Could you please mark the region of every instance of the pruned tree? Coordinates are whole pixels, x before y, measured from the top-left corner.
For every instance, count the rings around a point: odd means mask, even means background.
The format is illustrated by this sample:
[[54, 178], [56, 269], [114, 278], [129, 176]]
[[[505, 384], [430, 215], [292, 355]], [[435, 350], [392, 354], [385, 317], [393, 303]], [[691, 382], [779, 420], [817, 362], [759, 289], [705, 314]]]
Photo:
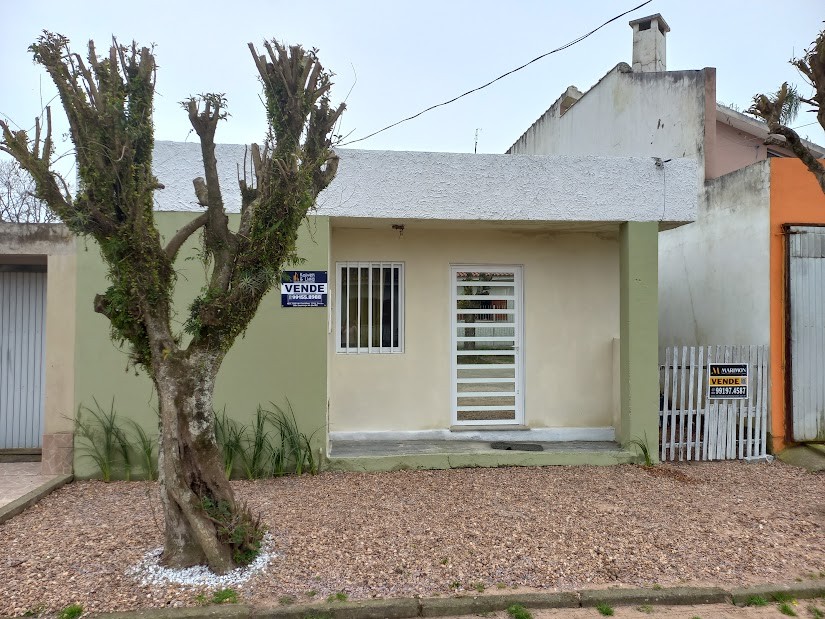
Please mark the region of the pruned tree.
[[0, 161], [0, 222], [23, 223], [48, 223], [58, 221], [56, 216], [47, 205], [35, 196], [35, 185], [33, 180], [20, 166], [14, 159]]
[[800, 96], [794, 88], [785, 83], [773, 94], [757, 94], [747, 112], [764, 120], [768, 126], [769, 133], [766, 143], [780, 146], [790, 149], [807, 167], [816, 178], [821, 188], [825, 193], [825, 168], [795, 130], [788, 126], [798, 110], [800, 102], [807, 104], [816, 113], [817, 121], [825, 130], [825, 29], [801, 56], [790, 61], [800, 72], [813, 90], [813, 94], [807, 98]]
[[[215, 134], [219, 122], [226, 117], [226, 99], [217, 93], [193, 97], [183, 104], [201, 144], [205, 176], [194, 180], [196, 198], [205, 210], [162, 244], [152, 207], [154, 191], [163, 187], [152, 174], [153, 135], [152, 116], [156, 63], [150, 48], [112, 44], [108, 56], [99, 57], [90, 41], [86, 61], [70, 50], [67, 38], [46, 31], [31, 48], [35, 59], [54, 79], [67, 117], [78, 164], [79, 191], [73, 197], [52, 167], [53, 146], [50, 115], [37, 124], [33, 138], [23, 131], [13, 131], [1, 121], [2, 147], [35, 179], [37, 197], [47, 203], [75, 234], [92, 237], [98, 244], [112, 285], [94, 299], [94, 310], [109, 318], [113, 340], [127, 344], [132, 362], [149, 373], [157, 394], [160, 412], [159, 476], [165, 519], [164, 563], [177, 567], [205, 564], [218, 574], [251, 560], [258, 552], [263, 533], [260, 521], [236, 500], [224, 473], [214, 430], [213, 392], [216, 378], [227, 351], [248, 326], [264, 296], [278, 279], [282, 265], [295, 258], [298, 229], [317, 197], [337, 173], [338, 158], [332, 150], [333, 128], [345, 106], [332, 107], [329, 100], [330, 78], [314, 51], [267, 41], [264, 55], [249, 45], [263, 87], [269, 130], [263, 146], [251, 145], [251, 163], [239, 180], [242, 205], [237, 229], [232, 229], [225, 211], [215, 155]], [[184, 242], [202, 228], [203, 254], [209, 266], [205, 286], [189, 308], [184, 334], [170, 327], [176, 258]]]

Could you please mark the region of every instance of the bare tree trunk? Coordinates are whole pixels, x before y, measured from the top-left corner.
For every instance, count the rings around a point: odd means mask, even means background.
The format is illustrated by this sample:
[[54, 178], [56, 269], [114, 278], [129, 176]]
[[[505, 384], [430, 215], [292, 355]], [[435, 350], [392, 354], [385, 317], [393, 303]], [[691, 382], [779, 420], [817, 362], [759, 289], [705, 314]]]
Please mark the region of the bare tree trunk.
[[223, 358], [222, 352], [196, 352], [187, 357], [179, 354], [170, 355], [156, 366], [154, 380], [159, 399], [161, 425], [159, 455], [159, 475], [166, 527], [162, 562], [171, 567], [184, 567], [207, 564], [215, 573], [224, 573], [234, 567], [232, 548], [224, 536], [231, 523], [222, 521], [218, 513], [236, 514], [236, 503], [232, 490], [221, 466], [222, 459], [215, 439], [214, 426], [213, 397], [215, 378]]

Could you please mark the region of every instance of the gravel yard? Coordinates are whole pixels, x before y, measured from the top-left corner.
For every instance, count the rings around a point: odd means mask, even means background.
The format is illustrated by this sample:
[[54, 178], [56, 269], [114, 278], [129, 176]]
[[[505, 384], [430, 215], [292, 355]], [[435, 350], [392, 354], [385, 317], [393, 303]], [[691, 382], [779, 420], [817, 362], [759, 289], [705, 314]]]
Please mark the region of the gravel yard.
[[[265, 571], [236, 588], [242, 602], [273, 606], [293, 595], [301, 603], [343, 591], [351, 598], [447, 594], [482, 589], [496, 593], [513, 587], [552, 590], [614, 586], [695, 584], [732, 586], [808, 578], [825, 570], [825, 476], [779, 463], [755, 464], [728, 462], [660, 466], [649, 470], [638, 466], [469, 469], [368, 474], [338, 473], [234, 483], [239, 497], [262, 515], [274, 541], [274, 555]], [[29, 510], [0, 526], [0, 615], [20, 615], [33, 610], [54, 610], [78, 602], [88, 611], [194, 605], [203, 588], [141, 584], [126, 572], [162, 542], [162, 517], [155, 484], [147, 482], [76, 482], [53, 493]]]

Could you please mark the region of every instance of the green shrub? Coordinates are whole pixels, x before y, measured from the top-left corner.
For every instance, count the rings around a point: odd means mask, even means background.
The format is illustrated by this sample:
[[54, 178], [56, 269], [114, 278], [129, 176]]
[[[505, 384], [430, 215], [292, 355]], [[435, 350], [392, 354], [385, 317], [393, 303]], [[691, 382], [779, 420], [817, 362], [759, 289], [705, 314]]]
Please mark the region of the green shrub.
[[232, 511], [229, 503], [221, 500], [216, 502], [207, 497], [201, 497], [201, 507], [216, 525], [216, 530], [219, 541], [228, 545], [232, 548], [233, 560], [237, 565], [249, 565], [259, 554], [266, 528], [261, 524], [259, 517], [254, 517], [245, 504], [236, 505], [236, 509]]
[[231, 478], [236, 462], [240, 462], [242, 472], [247, 479], [254, 479], [291, 474], [317, 473], [318, 465], [311, 447], [312, 435], [308, 436], [299, 430], [296, 417], [291, 405], [288, 400], [286, 410], [270, 402], [273, 411], [258, 405], [252, 426], [248, 427], [240, 424], [227, 416], [225, 408], [221, 413], [216, 413], [215, 422], [216, 440], [223, 454], [224, 468], [227, 478]]
[[155, 453], [157, 445], [155, 440], [147, 434], [143, 427], [133, 420], [129, 418], [128, 422], [136, 438], [136, 445], [144, 473], [149, 480], [158, 480], [157, 457]]
[[278, 476], [290, 473], [300, 474], [305, 473], [316, 474], [318, 469], [318, 464], [315, 460], [311, 446], [311, 440], [314, 434], [308, 436], [299, 430], [295, 414], [291, 404], [287, 398], [287, 406], [286, 410], [270, 402], [275, 411], [265, 411], [267, 417], [277, 430], [280, 440], [273, 450], [273, 475]]
[[274, 448], [270, 433], [267, 428], [267, 412], [258, 405], [256, 412], [255, 420], [251, 429], [251, 435], [247, 432], [242, 436], [241, 443], [240, 455], [245, 475], [249, 479], [257, 479], [269, 476], [269, 466]]
[[89, 458], [96, 464], [105, 482], [109, 482], [118, 471], [122, 471], [125, 479], [131, 479], [131, 448], [125, 432], [119, 427], [113, 399], [108, 411], [102, 408], [95, 398], [94, 400], [95, 408], [87, 407], [81, 404], [74, 421], [75, 425], [75, 439], [83, 442], [76, 447], [82, 456]]
[[226, 408], [220, 413], [215, 412], [215, 431], [216, 441], [222, 453], [225, 474], [228, 480], [231, 477], [238, 454], [243, 451], [243, 438], [246, 432], [245, 428], [226, 415]]

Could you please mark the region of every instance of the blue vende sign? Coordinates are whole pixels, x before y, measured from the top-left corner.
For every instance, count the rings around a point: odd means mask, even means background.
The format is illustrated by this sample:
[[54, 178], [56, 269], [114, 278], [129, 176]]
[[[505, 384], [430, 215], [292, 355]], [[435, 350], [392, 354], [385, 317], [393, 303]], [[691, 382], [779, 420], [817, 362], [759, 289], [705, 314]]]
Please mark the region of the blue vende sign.
[[281, 291], [282, 307], [326, 307], [328, 298], [328, 275], [326, 271], [284, 271], [282, 275]]

